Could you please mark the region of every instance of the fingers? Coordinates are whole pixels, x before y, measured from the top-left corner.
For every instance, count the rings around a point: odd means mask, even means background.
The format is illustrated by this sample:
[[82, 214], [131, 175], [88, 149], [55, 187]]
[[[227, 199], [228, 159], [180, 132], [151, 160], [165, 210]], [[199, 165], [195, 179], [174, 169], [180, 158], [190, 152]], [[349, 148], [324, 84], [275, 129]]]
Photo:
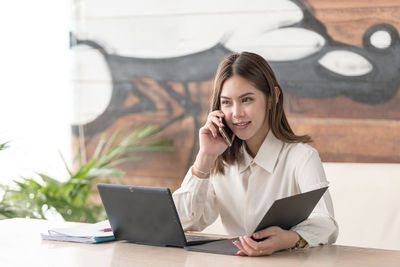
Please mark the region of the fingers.
[[[239, 237], [239, 241], [234, 241], [233, 244], [237, 246], [241, 250], [235, 255], [240, 255], [244, 254], [250, 256], [255, 256], [270, 255], [276, 251], [290, 247], [291, 246], [283, 242], [283, 241], [287, 240], [287, 235], [289, 231], [286, 231], [279, 227], [273, 226], [274, 227], [269, 227], [253, 234], [254, 238], [258, 239], [267, 238], [264, 240], [258, 242], [254, 240], [247, 236]], [[284, 243], [282, 246], [282, 242]]]
[[248, 253], [241, 243], [241, 241], [233, 241], [233, 244], [240, 250], [235, 254], [238, 255], [249, 255]]
[[207, 121], [207, 122], [202, 128], [200, 131], [200, 133], [207, 133], [207, 131], [211, 132], [212, 135], [214, 139], [217, 139], [218, 135], [218, 131], [214, 124], [211, 122]]
[[277, 227], [272, 226], [274, 227], [269, 227], [264, 229], [257, 232], [252, 235], [254, 239], [260, 239], [267, 238], [275, 234], [277, 234], [276, 233], [278, 229], [276, 229]]
[[225, 127], [223, 123], [219, 120], [220, 117], [224, 117], [225, 116], [223, 112], [219, 110], [217, 110], [212, 112], [208, 115], [208, 116], [206, 124], [203, 127], [203, 131], [205, 130], [209, 130], [212, 134], [212, 135], [216, 140], [218, 137], [218, 127]]
[[244, 254], [250, 256], [259, 256], [258, 254], [262, 255], [256, 251], [258, 251], [259, 250], [255, 249], [248, 244], [244, 238], [245, 237], [239, 237], [240, 241], [237, 241], [233, 243], [240, 249], [240, 253], [238, 254]]
[[270, 242], [257, 242], [253, 240], [249, 237], [248, 236], [239, 237], [239, 241], [234, 241], [233, 244], [237, 246], [239, 250], [236, 255], [261, 256], [268, 255], [269, 255], [273, 253], [272, 247], [267, 244]]
[[236, 255], [241, 256], [246, 256], [246, 254], [240, 250], [236, 253]]
[[247, 241], [248, 237], [246, 236], [242, 237], [240, 237], [240, 241], [245, 253], [250, 256], [258, 256], [258, 249], [249, 244], [248, 239]]
[[249, 237], [247, 236], [243, 236], [241, 241], [244, 242], [242, 241], [246, 242], [247, 245], [251, 248], [255, 250], [259, 250], [260, 248], [260, 243], [256, 241], [255, 241]]
[[225, 127], [225, 126], [220, 120], [220, 118], [223, 118], [225, 116], [223, 112], [219, 110], [218, 110], [211, 112], [208, 116], [208, 117], [207, 121], [211, 121], [216, 125], [219, 127]]
[[[254, 248], [246, 241], [246, 237], [239, 237], [239, 241], [232, 242], [240, 249], [239, 254], [244, 254], [250, 256], [260, 256], [261, 254], [258, 249]], [[238, 255], [237, 253], [236, 255]]]

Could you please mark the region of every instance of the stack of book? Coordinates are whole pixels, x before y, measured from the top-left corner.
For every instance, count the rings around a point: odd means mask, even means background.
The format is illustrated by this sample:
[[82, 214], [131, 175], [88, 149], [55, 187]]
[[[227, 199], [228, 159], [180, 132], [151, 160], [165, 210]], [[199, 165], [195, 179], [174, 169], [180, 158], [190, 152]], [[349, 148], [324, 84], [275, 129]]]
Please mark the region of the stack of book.
[[49, 229], [47, 233], [41, 233], [42, 239], [44, 240], [67, 241], [73, 242], [88, 243], [99, 243], [116, 240], [113, 233], [108, 220], [93, 224], [88, 224], [83, 226], [66, 228], [57, 228]]

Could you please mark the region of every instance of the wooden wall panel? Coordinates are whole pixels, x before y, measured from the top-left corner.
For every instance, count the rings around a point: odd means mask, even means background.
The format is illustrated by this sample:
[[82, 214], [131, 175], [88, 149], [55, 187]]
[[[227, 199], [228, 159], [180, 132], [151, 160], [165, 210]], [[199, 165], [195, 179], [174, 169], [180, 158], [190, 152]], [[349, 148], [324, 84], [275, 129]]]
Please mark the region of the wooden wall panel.
[[[400, 149], [399, 145], [400, 133], [400, 90], [396, 95], [385, 103], [372, 105], [356, 102], [344, 96], [339, 96], [327, 98], [304, 98], [287, 95], [285, 106], [295, 130], [304, 133], [309, 133], [315, 141], [314, 145], [319, 150], [322, 160], [330, 162], [377, 162], [400, 163]], [[374, 25], [382, 23], [388, 23], [400, 30], [400, 2], [395, 0], [373, 1], [354, 0], [347, 1], [310, 0], [306, 2], [312, 7], [314, 15], [323, 22], [332, 38], [340, 42], [357, 46], [362, 46], [362, 38], [367, 29]], [[375, 80], [377, 87], [385, 87], [388, 81]], [[399, 65], [391, 66], [400, 70]]]
[[319, 118], [308, 118], [292, 116], [290, 120], [291, 125], [300, 133], [307, 133], [312, 135], [313, 139], [313, 146], [317, 147], [321, 158], [329, 162], [357, 162], [374, 163], [378, 162], [397, 163], [400, 161], [400, 133], [400, 120], [395, 120], [343, 119], [337, 118], [333, 119]]
[[315, 16], [323, 22], [327, 29], [328, 33], [338, 41], [359, 46], [361, 46], [362, 36], [367, 29], [375, 24], [384, 23], [388, 23], [394, 26], [398, 29], [400, 28], [400, 3], [396, 0], [382, 0], [376, 1], [354, 0], [347, 1], [347, 0], [332, 1], [326, 0], [307, 0], [308, 4], [312, 6]]

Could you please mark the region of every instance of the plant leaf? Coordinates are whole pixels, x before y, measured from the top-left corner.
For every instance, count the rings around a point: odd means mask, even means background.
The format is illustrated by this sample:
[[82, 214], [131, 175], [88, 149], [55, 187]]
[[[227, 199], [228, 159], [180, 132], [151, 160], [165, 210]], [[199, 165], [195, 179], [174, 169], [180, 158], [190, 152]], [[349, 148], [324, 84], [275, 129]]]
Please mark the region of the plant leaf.
[[108, 152], [109, 149], [111, 148], [114, 141], [119, 134], [120, 133], [120, 129], [116, 129], [112, 134], [108, 140], [103, 150], [102, 156], [103, 155]]
[[61, 152], [62, 151], [58, 151], [59, 154], [63, 162], [64, 166], [66, 169], [69, 175], [72, 176], [72, 172], [69, 168], [64, 157]]
[[100, 139], [98, 145], [97, 145], [94, 153], [92, 157], [93, 158], [98, 158], [103, 147], [106, 142], [106, 136], [107, 135], [103, 134]]
[[9, 141], [8, 141], [4, 143], [1, 143], [0, 146], [0, 150], [3, 150], [9, 147], [8, 145]]

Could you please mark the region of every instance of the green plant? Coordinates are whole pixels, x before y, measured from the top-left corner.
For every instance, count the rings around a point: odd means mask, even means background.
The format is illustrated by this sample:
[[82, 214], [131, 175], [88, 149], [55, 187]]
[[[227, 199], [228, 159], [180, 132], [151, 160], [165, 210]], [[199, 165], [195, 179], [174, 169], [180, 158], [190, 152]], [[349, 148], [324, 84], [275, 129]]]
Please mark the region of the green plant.
[[6, 143], [1, 143], [0, 146], [0, 150], [4, 150], [4, 149], [8, 148], [8, 143], [10, 142], [4, 142]]
[[135, 128], [128, 134], [122, 133], [118, 130], [113, 133], [108, 139], [105, 134], [101, 137], [97, 146], [91, 158], [86, 162], [82, 162], [81, 153], [81, 149], [78, 144], [75, 161], [77, 165], [76, 171], [72, 171], [67, 165], [62, 155], [61, 156], [69, 175], [68, 181], [62, 182], [59, 181], [42, 173], [38, 173], [37, 179], [24, 177], [20, 181], [14, 180], [14, 187], [2, 186], [4, 193], [2, 201], [0, 203], [0, 219], [15, 217], [46, 218], [46, 213], [52, 210], [58, 212], [66, 221], [93, 222], [97, 222], [106, 218], [104, 210], [102, 206], [91, 201], [90, 196], [96, 192], [95, 183], [107, 181], [108, 178], [113, 177], [121, 178], [125, 173], [115, 167], [118, 165], [125, 162], [142, 160], [142, 158], [133, 154], [140, 151], [172, 151], [173, 147], [169, 145], [171, 140], [158, 140], [161, 134], [157, 126], [140, 126]]

